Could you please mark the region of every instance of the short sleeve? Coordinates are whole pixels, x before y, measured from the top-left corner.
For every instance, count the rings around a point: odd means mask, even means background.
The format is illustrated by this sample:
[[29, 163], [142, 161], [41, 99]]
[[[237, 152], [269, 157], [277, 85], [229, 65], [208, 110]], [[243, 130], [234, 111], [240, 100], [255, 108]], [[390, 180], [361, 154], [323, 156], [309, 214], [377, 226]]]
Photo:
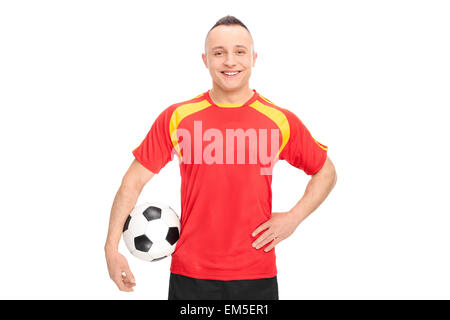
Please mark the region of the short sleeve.
[[152, 125], [149, 131], [139, 146], [133, 149], [132, 153], [134, 156], [141, 164], [152, 172], [156, 174], [171, 160], [173, 159], [173, 152], [172, 143], [170, 137], [169, 128], [171, 113], [170, 114], [171, 108], [169, 107], [160, 113]]
[[279, 159], [285, 160], [293, 166], [304, 171], [307, 175], [312, 175], [318, 172], [324, 164], [326, 160], [328, 147], [320, 143], [314, 139], [310, 132], [299, 118], [292, 112], [284, 108], [284, 113], [288, 121], [290, 132], [289, 140], [280, 154]]

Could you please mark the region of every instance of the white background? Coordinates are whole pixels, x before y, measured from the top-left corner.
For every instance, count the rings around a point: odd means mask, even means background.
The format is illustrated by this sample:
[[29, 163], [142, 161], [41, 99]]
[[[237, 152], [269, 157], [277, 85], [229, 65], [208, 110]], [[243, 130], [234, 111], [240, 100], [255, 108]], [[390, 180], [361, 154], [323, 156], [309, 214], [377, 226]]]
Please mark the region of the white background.
[[[138, 284], [133, 293], [120, 292], [108, 276], [103, 250], [112, 202], [125, 172], [133, 160], [132, 151], [143, 139], [157, 115], [169, 105], [189, 99], [211, 88], [211, 78], [201, 59], [206, 34], [218, 19], [230, 13], [243, 21], [253, 35], [258, 56], [249, 85], [275, 103], [296, 113], [317, 140], [329, 147], [329, 156], [337, 168], [338, 184], [322, 205], [299, 225], [294, 234], [276, 247], [280, 299], [450, 299], [450, 294], [449, 175], [448, 126], [450, 99], [450, 7], [447, 1], [218, 1], [192, 1], [1, 1], [0, 8], [1, 201], [0, 270], [3, 276], [0, 287], [0, 298], [49, 299], [167, 299], [170, 259], [148, 264], [133, 257], [121, 241], [120, 250], [127, 257]], [[290, 210], [302, 196], [310, 177], [281, 160], [273, 171], [273, 211]], [[175, 157], [144, 189], [137, 203], [155, 200], [168, 203], [180, 213], [180, 182], [178, 162]]]

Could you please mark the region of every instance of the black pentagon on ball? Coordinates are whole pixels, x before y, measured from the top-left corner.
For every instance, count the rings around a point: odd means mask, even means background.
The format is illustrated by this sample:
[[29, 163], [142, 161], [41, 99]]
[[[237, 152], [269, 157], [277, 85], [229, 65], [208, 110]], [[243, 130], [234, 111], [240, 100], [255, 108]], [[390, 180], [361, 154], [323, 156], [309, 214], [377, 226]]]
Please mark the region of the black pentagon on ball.
[[124, 231], [128, 230], [128, 228], [131, 218], [131, 216], [129, 215], [126, 220], [124, 224], [123, 232], [126, 232]]
[[150, 249], [153, 243], [152, 242], [146, 235], [140, 235], [142, 236], [135, 237], [134, 240], [135, 248], [140, 251], [143, 252], [148, 252]]
[[162, 218], [161, 217], [161, 208], [159, 208], [154, 206], [150, 206], [142, 213], [145, 218], [149, 221]]
[[170, 227], [167, 234], [166, 239], [171, 245], [175, 244], [178, 241], [179, 237], [179, 231], [177, 227]]

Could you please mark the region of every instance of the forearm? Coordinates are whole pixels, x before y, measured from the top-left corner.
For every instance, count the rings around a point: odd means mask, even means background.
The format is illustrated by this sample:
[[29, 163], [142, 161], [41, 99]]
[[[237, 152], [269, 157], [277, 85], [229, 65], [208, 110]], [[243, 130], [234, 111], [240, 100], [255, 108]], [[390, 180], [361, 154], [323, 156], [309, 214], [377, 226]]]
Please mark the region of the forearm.
[[321, 203], [325, 200], [333, 188], [336, 183], [336, 172], [333, 170], [328, 170], [326, 171], [322, 171], [312, 176], [306, 188], [305, 192], [303, 196], [299, 201], [289, 212], [289, 213], [294, 215], [296, 221], [298, 225], [309, 215], [318, 208]]
[[140, 190], [122, 184], [117, 193], [114, 200], [112, 207], [110, 216], [109, 227], [107, 237], [105, 245], [105, 250], [117, 250], [121, 236], [124, 224], [128, 216], [136, 204], [138, 197], [140, 193]]

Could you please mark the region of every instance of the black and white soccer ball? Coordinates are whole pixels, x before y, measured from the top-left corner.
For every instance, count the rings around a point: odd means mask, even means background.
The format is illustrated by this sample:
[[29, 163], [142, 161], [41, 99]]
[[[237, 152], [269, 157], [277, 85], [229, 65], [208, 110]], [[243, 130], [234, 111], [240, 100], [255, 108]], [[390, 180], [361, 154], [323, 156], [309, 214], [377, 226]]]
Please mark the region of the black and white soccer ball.
[[136, 206], [129, 215], [124, 225], [123, 232], [123, 239], [129, 251], [137, 258], [147, 261], [155, 261], [160, 260], [170, 255], [174, 252], [180, 233], [180, 221], [178, 216], [174, 210], [169, 206], [163, 203], [157, 202], [149, 202]]

